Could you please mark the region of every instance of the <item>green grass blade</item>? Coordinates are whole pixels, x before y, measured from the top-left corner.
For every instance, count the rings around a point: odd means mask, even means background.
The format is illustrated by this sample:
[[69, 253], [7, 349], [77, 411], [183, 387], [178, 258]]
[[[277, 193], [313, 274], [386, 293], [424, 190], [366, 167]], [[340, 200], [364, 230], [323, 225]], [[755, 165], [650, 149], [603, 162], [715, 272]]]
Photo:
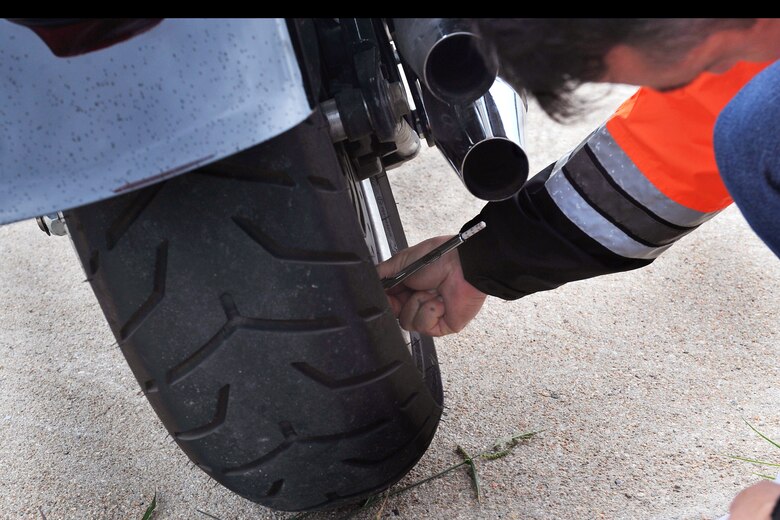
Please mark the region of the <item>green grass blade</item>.
[[380, 506], [379, 510], [376, 514], [375, 516], [375, 520], [381, 520], [381, 518], [384, 512], [387, 502], [389, 495], [386, 491], [384, 494], [384, 498]]
[[153, 499], [151, 503], [146, 510], [142, 518], [142, 520], [149, 520], [154, 512], [156, 507], [156, 491], [153, 497], [153, 498]]
[[521, 441], [530, 439], [537, 434], [542, 432], [543, 430], [527, 432], [516, 434], [509, 437], [498, 439], [489, 450], [484, 451], [478, 455], [478, 457], [487, 460], [496, 460], [510, 454], [511, 452]]
[[[474, 463], [474, 458], [483, 458], [489, 460], [494, 460], [510, 453], [512, 449], [518, 445], [520, 441], [527, 440], [544, 431], [545, 430], [537, 430], [512, 435], [508, 437], [497, 440], [490, 449], [485, 450], [479, 453], [474, 457], [469, 457], [465, 455], [468, 459], [451, 466], [435, 474], [398, 489], [392, 491], [386, 494], [387, 497], [398, 495], [431, 481], [442, 477], [449, 473], [467, 465], [474, 468], [473, 475], [476, 475], [476, 467]], [[368, 498], [362, 506], [357, 508], [343, 517], [338, 520], [347, 520], [352, 518], [362, 511], [364, 511], [378, 499], [381, 495], [375, 495]], [[481, 489], [478, 478], [476, 476], [475, 484], [478, 500], [481, 496]], [[310, 513], [302, 513], [291, 518], [288, 520], [299, 520]], [[457, 447], [462, 450], [460, 446]]]
[[460, 445], [456, 445], [456, 452], [462, 456], [469, 467], [469, 470], [472, 481], [473, 482], [476, 494], [477, 502], [481, 504], [481, 490], [480, 483], [477, 470], [476, 465], [473, 458]]
[[754, 472], [753, 474], [760, 477], [773, 481], [774, 481], [775, 477], [773, 476], [768, 475]]
[[758, 460], [735, 456], [727, 456], [727, 457], [738, 460], [755, 464], [773, 467], [780, 467], [780, 464], [763, 461]]
[[779, 444], [768, 437], [758, 430], [746, 420], [743, 417], [743, 421], [756, 433], [761, 437], [773, 445], [778, 448], [780, 448], [780, 444]]
[[453, 465], [438, 473], [394, 491], [389, 496], [394, 496], [402, 493], [426, 483], [430, 481], [441, 477], [467, 464], [468, 462], [464, 461]]
[[[394, 496], [405, 492], [428, 482], [439, 478], [467, 464], [467, 461], [463, 461], [449, 467], [438, 473], [394, 491], [390, 493], [390, 496]], [[505, 440], [516, 441], [515, 445], [520, 441], [527, 440], [544, 431], [545, 430], [538, 430], [513, 435], [504, 439], [500, 439], [494, 444], [492, 448], [484, 451], [478, 454], [477, 457], [482, 457], [487, 454], [494, 452], [496, 445]]]

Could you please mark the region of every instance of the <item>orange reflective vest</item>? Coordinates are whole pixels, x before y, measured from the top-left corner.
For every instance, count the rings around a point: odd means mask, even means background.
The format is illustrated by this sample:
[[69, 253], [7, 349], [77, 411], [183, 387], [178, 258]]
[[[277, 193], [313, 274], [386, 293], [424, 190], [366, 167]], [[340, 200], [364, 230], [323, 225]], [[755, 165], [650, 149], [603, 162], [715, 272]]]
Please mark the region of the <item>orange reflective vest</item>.
[[603, 124], [573, 150], [535, 177], [511, 200], [489, 203], [466, 227], [479, 220], [487, 222], [487, 228], [461, 247], [460, 254], [466, 279], [482, 291], [506, 299], [513, 299], [541, 290], [551, 289], [569, 281], [640, 267], [651, 262], [675, 242], [733, 202], [718, 174], [713, 146], [713, 130], [719, 113], [736, 93], [755, 75], [769, 64], [741, 62], [722, 74], [705, 73], [685, 87], [664, 93], [642, 87]]
[[686, 87], [665, 93], [642, 87], [617, 110], [615, 114], [572, 153], [559, 161], [547, 182], [548, 190], [558, 205], [575, 225], [614, 253], [631, 258], [655, 258], [673, 242], [733, 202], [717, 170], [713, 145], [713, 131], [718, 114], [741, 87], [768, 64], [741, 62], [723, 74], [704, 73]]
[[717, 116], [733, 96], [754, 76], [770, 63], [741, 62], [724, 74], [704, 73], [688, 86], [668, 93], [661, 93], [644, 87], [623, 104], [606, 124], [607, 129], [622, 149], [652, 184], [668, 197], [680, 204], [700, 212], [710, 212], [722, 209], [732, 202], [718, 174], [713, 149], [713, 130]]

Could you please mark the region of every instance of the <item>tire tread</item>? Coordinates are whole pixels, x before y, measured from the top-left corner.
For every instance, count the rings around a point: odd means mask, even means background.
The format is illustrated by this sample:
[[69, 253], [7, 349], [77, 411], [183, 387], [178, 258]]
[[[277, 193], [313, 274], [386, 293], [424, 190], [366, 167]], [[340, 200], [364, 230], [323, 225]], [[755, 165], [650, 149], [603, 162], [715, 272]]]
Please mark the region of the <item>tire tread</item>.
[[[441, 415], [439, 370], [426, 360], [435, 360], [432, 342], [425, 343], [425, 371], [406, 348], [371, 262], [324, 118], [316, 111], [309, 120], [272, 140], [211, 165], [142, 190], [65, 212], [70, 232], [96, 296], [145, 395], [175, 441], [199, 468], [236, 493], [275, 509], [298, 511], [337, 506], [383, 489], [397, 481], [416, 463], [431, 441]], [[342, 461], [377, 461], [391, 451], [394, 455], [371, 467]]]

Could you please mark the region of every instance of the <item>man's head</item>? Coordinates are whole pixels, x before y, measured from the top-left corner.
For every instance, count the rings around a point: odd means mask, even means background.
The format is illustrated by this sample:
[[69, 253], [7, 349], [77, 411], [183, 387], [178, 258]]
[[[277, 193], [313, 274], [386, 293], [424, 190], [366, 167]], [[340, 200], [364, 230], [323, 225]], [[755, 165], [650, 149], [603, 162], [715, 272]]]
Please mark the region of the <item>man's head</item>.
[[560, 120], [578, 112], [570, 94], [581, 83], [591, 81], [635, 84], [665, 90], [682, 87], [703, 72], [724, 72], [739, 60], [762, 61], [780, 58], [780, 21], [769, 19], [614, 19], [481, 19], [476, 22], [478, 31], [486, 42], [487, 52], [495, 53], [500, 63], [500, 75], [517, 88], [523, 88], [533, 95], [550, 115]]

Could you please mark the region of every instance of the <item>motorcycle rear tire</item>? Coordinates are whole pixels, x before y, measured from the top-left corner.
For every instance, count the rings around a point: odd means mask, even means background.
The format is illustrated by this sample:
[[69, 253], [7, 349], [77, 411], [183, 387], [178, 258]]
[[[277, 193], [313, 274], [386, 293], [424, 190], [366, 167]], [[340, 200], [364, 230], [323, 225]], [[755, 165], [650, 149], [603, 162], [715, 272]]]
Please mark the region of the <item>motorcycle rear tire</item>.
[[[379, 283], [348, 188], [349, 176], [345, 176], [322, 115], [318, 113], [276, 138], [195, 171], [137, 191], [65, 212], [69, 231], [93, 289], [121, 349], [151, 405], [177, 443], [196, 465], [230, 490], [273, 509], [295, 511], [329, 508], [377, 493], [399, 480], [421, 457], [434, 435], [441, 415], [442, 388], [432, 339], [414, 336], [409, 350]], [[400, 248], [406, 245], [386, 178], [373, 180], [386, 207], [388, 228]]]

